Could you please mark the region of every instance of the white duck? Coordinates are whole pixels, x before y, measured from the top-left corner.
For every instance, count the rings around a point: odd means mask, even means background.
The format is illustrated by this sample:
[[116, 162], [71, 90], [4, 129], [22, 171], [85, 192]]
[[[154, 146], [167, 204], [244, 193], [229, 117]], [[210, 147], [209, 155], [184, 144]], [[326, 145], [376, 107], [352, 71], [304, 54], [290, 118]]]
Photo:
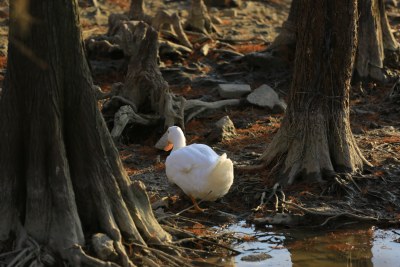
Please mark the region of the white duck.
[[190, 197], [197, 211], [203, 211], [197, 204], [196, 199], [208, 201], [213, 201], [225, 195], [229, 190], [233, 182], [233, 165], [231, 160], [227, 158], [226, 154], [219, 156], [209, 146], [201, 144], [193, 144], [186, 147], [186, 139], [180, 127], [176, 126], [168, 127], [167, 136], [168, 134], [168, 145], [163, 149], [166, 151], [173, 150], [166, 160], [166, 174], [170, 182], [174, 183], [182, 189], [186, 195]]

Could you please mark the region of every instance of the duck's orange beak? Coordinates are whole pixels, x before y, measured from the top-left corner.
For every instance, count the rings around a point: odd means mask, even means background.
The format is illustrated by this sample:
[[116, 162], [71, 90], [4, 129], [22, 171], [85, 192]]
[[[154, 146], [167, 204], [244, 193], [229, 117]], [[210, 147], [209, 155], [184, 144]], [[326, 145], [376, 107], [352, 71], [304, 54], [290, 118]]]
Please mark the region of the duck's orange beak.
[[168, 141], [168, 143], [164, 148], [165, 151], [169, 151], [172, 150], [173, 146], [173, 144]]

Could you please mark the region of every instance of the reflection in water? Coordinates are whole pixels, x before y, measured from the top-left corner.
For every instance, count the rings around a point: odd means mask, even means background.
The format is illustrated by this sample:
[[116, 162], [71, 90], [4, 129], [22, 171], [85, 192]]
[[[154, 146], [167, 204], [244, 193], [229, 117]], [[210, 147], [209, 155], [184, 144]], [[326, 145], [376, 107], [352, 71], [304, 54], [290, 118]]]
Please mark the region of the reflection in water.
[[[221, 266], [234, 266], [238, 267], [265, 266], [326, 267], [400, 267], [400, 244], [393, 241], [400, 237], [391, 231], [393, 230], [383, 230], [372, 227], [360, 226], [355, 229], [351, 229], [331, 231], [318, 231], [314, 229], [280, 230], [268, 227], [262, 231], [249, 227], [245, 227], [243, 222], [231, 226], [224, 231], [231, 231], [235, 232], [240, 236], [256, 236], [256, 241], [237, 244], [233, 247], [244, 253], [231, 259], [214, 259], [212, 262]], [[247, 262], [240, 260], [244, 256], [259, 253], [268, 253], [272, 258], [258, 262]]]
[[294, 240], [285, 244], [291, 254], [291, 259], [293, 266], [312, 267], [317, 266], [332, 267], [341, 266], [368, 267], [373, 266], [371, 259], [372, 258], [372, 254], [371, 250], [373, 241], [373, 228], [368, 229], [358, 230], [343, 230], [332, 232], [318, 232], [316, 231], [309, 233], [302, 231], [293, 231], [290, 233]]

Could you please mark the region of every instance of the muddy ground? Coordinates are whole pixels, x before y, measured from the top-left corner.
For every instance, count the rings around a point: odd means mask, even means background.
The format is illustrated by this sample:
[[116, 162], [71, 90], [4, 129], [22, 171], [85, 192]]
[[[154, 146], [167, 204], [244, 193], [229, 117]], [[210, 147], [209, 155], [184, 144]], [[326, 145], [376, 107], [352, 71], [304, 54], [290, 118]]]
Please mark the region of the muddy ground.
[[[351, 119], [353, 132], [361, 149], [366, 157], [373, 165], [353, 178], [354, 183], [347, 181], [348, 186], [301, 184], [284, 189], [285, 199], [308, 208], [324, 207], [334, 211], [349, 210], [346, 206], [351, 206], [356, 214], [368, 216], [385, 216], [385, 223], [393, 223], [400, 218], [399, 198], [400, 192], [400, 101], [389, 98], [400, 70], [391, 69], [391, 78], [386, 84], [371, 82], [355, 82], [351, 94]], [[284, 100], [290, 87], [291, 67], [279, 73], [269, 74], [257, 67], [245, 65], [239, 61], [231, 64], [231, 60], [253, 52], [264, 51], [279, 32], [288, 14], [290, 4], [290, 0], [265, 0], [263, 1], [242, 1], [239, 7], [211, 8], [210, 13], [217, 18], [215, 23], [220, 32], [219, 36], [213, 35], [213, 39], [201, 44], [195, 43], [193, 52], [187, 55], [171, 54], [161, 55], [161, 71], [174, 93], [182, 95], [189, 99], [198, 98], [217, 100], [221, 99], [214, 89], [217, 84], [230, 82], [247, 83], [254, 89], [262, 84], [267, 84], [274, 88]], [[239, 107], [223, 109], [191, 120], [186, 126], [186, 136], [189, 143], [205, 143], [211, 146], [219, 153], [226, 153], [236, 165], [258, 164], [257, 158], [262, 153], [278, 129], [284, 114], [246, 104]], [[117, 144], [125, 167], [132, 180], [142, 180], [147, 186], [158, 213], [177, 212], [191, 206], [190, 201], [180, 193], [179, 189], [169, 184], [165, 175], [164, 162], [169, 153], [155, 149], [154, 144], [162, 134], [159, 128], [148, 132], [141, 136], [131, 136], [128, 132], [135, 132], [135, 126], [130, 126]], [[229, 214], [246, 218], [262, 217], [271, 213], [291, 210], [295, 213], [308, 214], [308, 210], [300, 210], [284, 203], [282, 197], [266, 203], [255, 212], [251, 211], [259, 205], [264, 192], [266, 196], [276, 193], [272, 189], [274, 182], [268, 169], [250, 173], [236, 171], [234, 184], [226, 197], [221, 202], [200, 204], [210, 210], [202, 216], [210, 220], [217, 210], [224, 214]], [[84, 38], [106, 33], [108, 14], [127, 12], [129, 5], [128, 0], [99, 0], [100, 12], [94, 12], [95, 8], [86, 5], [81, 1], [81, 21]], [[114, 82], [123, 82], [124, 74], [121, 70], [122, 60], [89, 56], [95, 81], [105, 91], [109, 90]], [[238, 133], [234, 138], [213, 143], [207, 138], [215, 122], [227, 114], [232, 120]], [[3, 2], [0, 6], [0, 80], [4, 79], [6, 64], [6, 46], [8, 18], [7, 8]], [[189, 1], [158, 1], [147, 1], [148, 12], [154, 13], [158, 8], [165, 8], [170, 11], [178, 11], [184, 20], [188, 17]], [[389, 17], [396, 36], [400, 42], [400, 11], [392, 6], [389, 10]], [[206, 55], [201, 54], [201, 49], [205, 44], [209, 44], [210, 52]], [[188, 33], [190, 40], [194, 41], [198, 36]], [[330, 193], [329, 189], [337, 188], [335, 195]]]

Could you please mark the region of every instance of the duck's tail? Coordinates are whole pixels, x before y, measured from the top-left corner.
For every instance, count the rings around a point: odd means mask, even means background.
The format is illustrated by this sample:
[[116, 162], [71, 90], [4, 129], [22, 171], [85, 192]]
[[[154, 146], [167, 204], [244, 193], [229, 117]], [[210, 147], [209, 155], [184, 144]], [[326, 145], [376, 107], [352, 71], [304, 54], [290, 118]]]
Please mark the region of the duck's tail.
[[229, 190], [233, 182], [234, 174], [234, 170], [232, 160], [228, 159], [225, 153], [220, 156], [215, 166], [210, 174], [210, 178], [209, 183], [211, 183], [211, 187], [214, 192], [210, 193], [210, 200], [212, 201], [225, 195]]

